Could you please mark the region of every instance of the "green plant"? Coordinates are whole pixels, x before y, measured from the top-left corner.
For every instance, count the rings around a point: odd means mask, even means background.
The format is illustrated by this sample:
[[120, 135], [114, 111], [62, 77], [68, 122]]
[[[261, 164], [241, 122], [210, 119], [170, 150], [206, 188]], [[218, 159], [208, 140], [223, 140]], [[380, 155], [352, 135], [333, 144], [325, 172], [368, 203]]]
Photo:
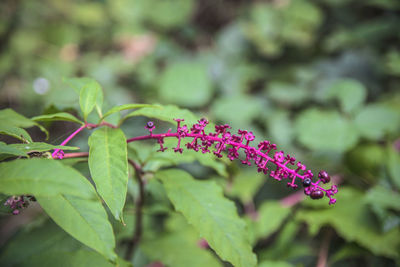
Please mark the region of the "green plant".
[[[239, 158], [239, 153], [245, 154], [242, 164], [249, 165], [256, 164], [259, 173], [268, 174], [277, 181], [288, 180], [287, 185], [293, 189], [304, 183], [305, 193], [313, 199], [318, 199], [326, 195], [329, 199], [329, 204], [333, 204], [337, 201], [331, 197], [337, 192], [336, 185], [329, 189], [321, 188], [320, 183], [328, 183], [331, 177], [324, 171], [319, 172], [319, 181], [312, 182], [313, 173], [299, 161], [294, 169], [296, 159], [282, 151], [276, 151], [276, 145], [266, 141], [261, 141], [255, 149], [250, 144], [255, 138], [252, 132], [238, 129], [238, 136], [229, 132], [229, 125], [215, 125], [215, 132], [207, 133], [205, 128], [210, 122], [205, 119], [200, 119], [190, 127], [183, 125], [184, 119], [174, 118], [183, 116], [190, 121], [196, 116], [172, 106], [137, 104], [129, 104], [113, 107], [103, 115], [102, 110], [102, 89], [96, 81], [86, 78], [66, 80], [74, 85], [79, 93], [80, 108], [84, 121], [68, 113], [60, 112], [38, 116], [29, 119], [9, 109], [0, 111], [1, 133], [19, 139], [22, 143], [8, 144], [2, 143], [0, 152], [3, 161], [0, 165], [0, 193], [11, 195], [4, 203], [16, 216], [32, 202], [38, 202], [47, 214], [63, 229], [73, 237], [104, 256], [108, 260], [113, 263], [120, 261], [115, 252], [115, 236], [102, 203], [102, 200], [115, 220], [124, 225], [124, 210], [128, 188], [129, 164], [135, 174], [138, 190], [135, 207], [135, 228], [129, 241], [124, 247], [126, 260], [130, 260], [143, 235], [143, 209], [145, 198], [145, 183], [157, 178], [163, 185], [166, 194], [174, 206], [198, 232], [221, 259], [230, 262], [236, 266], [256, 266], [256, 257], [252, 251], [244, 221], [238, 216], [234, 203], [224, 197], [221, 188], [213, 181], [200, 181], [193, 178], [189, 173], [166, 164], [162, 170], [144, 170], [145, 166], [153, 164], [151, 159], [141, 160], [143, 152], [137, 149], [135, 156], [128, 156], [128, 144], [151, 139], [157, 140], [160, 152], [166, 151], [165, 139], [177, 139], [177, 144], [173, 151], [185, 157], [182, 147], [207, 155], [210, 153], [216, 156], [208, 165], [214, 168], [225, 165], [218, 161], [224, 151], [228, 151], [227, 156], [231, 161]], [[38, 123], [45, 121], [70, 121], [82, 125], [57, 146], [41, 142], [34, 142], [24, 128], [37, 126], [47, 134], [47, 130]], [[151, 120], [144, 127], [150, 134], [126, 139], [121, 127], [126, 118], [140, 115], [177, 122], [176, 133], [170, 129], [164, 133], [154, 133], [155, 125]], [[65, 145], [85, 129], [94, 130], [88, 140], [89, 152], [80, 152], [64, 153], [78, 148]], [[67, 159], [87, 158], [90, 176], [86, 178], [71, 165]], [[137, 109], [120, 119], [116, 125], [106, 121], [109, 116], [127, 109]], [[88, 117], [95, 108], [98, 116], [98, 123], [88, 123]], [[164, 160], [172, 160], [173, 154], [168, 154]], [[277, 169], [269, 171], [269, 165], [274, 165]], [[145, 177], [150, 174], [156, 178]]]

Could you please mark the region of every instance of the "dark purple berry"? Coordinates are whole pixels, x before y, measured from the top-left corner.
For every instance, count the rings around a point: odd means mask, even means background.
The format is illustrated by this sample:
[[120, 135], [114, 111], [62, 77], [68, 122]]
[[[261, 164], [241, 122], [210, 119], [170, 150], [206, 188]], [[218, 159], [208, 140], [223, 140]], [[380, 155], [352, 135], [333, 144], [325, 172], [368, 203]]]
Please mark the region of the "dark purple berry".
[[326, 183], [330, 182], [330, 177], [328, 173], [325, 171], [323, 170], [319, 172], [318, 177], [320, 178], [323, 183]]
[[324, 196], [324, 192], [322, 190], [316, 189], [317, 190], [313, 190], [310, 195], [311, 198], [314, 199], [320, 199]]
[[303, 186], [305, 187], [309, 187], [310, 186], [312, 182], [311, 178], [305, 178], [303, 181]]

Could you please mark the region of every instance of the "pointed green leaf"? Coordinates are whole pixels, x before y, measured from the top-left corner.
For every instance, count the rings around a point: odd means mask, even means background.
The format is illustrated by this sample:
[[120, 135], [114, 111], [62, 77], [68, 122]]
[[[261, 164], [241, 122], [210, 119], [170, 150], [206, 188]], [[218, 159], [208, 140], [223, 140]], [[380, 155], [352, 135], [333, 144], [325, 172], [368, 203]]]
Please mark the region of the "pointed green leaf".
[[50, 114], [38, 116], [31, 118], [34, 121], [66, 121], [75, 122], [79, 124], [84, 124], [83, 122], [78, 119], [74, 116], [68, 113], [63, 112], [59, 112], [59, 113]]
[[84, 119], [86, 122], [87, 117], [93, 109], [95, 107], [98, 95], [101, 91], [101, 87], [100, 86], [97, 82], [93, 81], [84, 85], [82, 89], [80, 91], [80, 96], [79, 100], [81, 109], [83, 113]]
[[96, 102], [95, 106], [99, 117], [101, 118], [103, 116], [102, 111], [102, 107], [104, 99], [104, 97], [102, 89], [99, 83], [95, 82], [99, 87], [99, 90], [96, 98]]
[[19, 144], [21, 143], [15, 144], [11, 144], [8, 146], [27, 152], [33, 151], [38, 152], [43, 152], [55, 149], [70, 150], [77, 150], [80, 148], [76, 147], [66, 146], [62, 146], [56, 145], [56, 146], [49, 144], [41, 142], [31, 142], [33, 143], [25, 144]]
[[125, 203], [127, 190], [128, 176], [127, 145], [125, 136], [121, 129], [115, 129], [104, 127], [93, 132], [89, 139], [89, 159], [88, 159], [91, 176], [96, 185], [97, 191], [104, 200], [117, 220], [122, 220], [122, 210]]
[[0, 192], [11, 195], [17, 195], [28, 194], [38, 196], [53, 196], [61, 193], [75, 196], [86, 199], [98, 199], [97, 195], [89, 181], [73, 168], [64, 165], [56, 160], [34, 158], [36, 159], [20, 159], [8, 162], [0, 163]]
[[196, 180], [187, 173], [181, 170], [173, 169], [157, 172], [156, 177], [162, 181], [169, 197], [176, 210], [181, 212], [190, 224], [198, 231], [201, 236], [207, 240], [209, 244], [222, 259], [231, 262], [234, 266], [243, 267], [247, 267], [256, 266], [256, 257], [253, 253], [248, 238], [245, 222], [239, 218], [236, 209], [235, 204], [224, 197], [222, 190], [214, 181], [200, 181]]
[[125, 104], [123, 105], [116, 106], [107, 111], [103, 116], [102, 119], [104, 119], [110, 115], [117, 112], [129, 109], [137, 109], [141, 108], [146, 107], [158, 108], [160, 106], [148, 104]]
[[28, 128], [36, 126], [40, 128], [40, 130], [46, 134], [46, 137], [48, 137], [48, 131], [42, 126], [34, 121], [31, 120], [18, 113], [11, 109], [7, 108], [0, 111], [0, 125], [1, 125], [0, 130], [1, 132], [3, 128], [12, 128], [17, 127], [24, 128]]
[[[73, 88], [79, 95], [80, 93], [80, 105], [82, 110], [84, 114], [84, 119], [86, 120], [87, 115], [91, 112], [94, 107], [96, 107], [96, 109], [100, 117], [102, 117], [102, 113], [101, 109], [103, 102], [103, 92], [102, 92], [100, 84], [95, 80], [91, 78], [85, 77], [81, 77], [79, 78], [63, 78], [63, 81]], [[90, 94], [90, 96], [86, 93], [88, 93], [86, 88], [84, 93], [82, 93], [83, 89], [87, 87], [88, 86], [93, 88], [97, 88], [100, 90], [94, 90], [96, 91], [95, 95]], [[89, 96], [90, 100], [87, 104], [92, 101], [96, 102], [94, 103], [96, 104], [86, 106], [84, 102], [89, 99], [88, 98]], [[85, 117], [85, 111], [86, 111], [91, 107], [90, 112], [89, 110]], [[85, 110], [82, 108], [82, 104], [85, 105]], [[81, 101], [82, 97], [86, 99]], [[84, 96], [81, 95], [83, 94]]]
[[[50, 196], [39, 196], [35, 195], [41, 206], [52, 219], [62, 228], [72, 236], [84, 244], [92, 248], [103, 255], [107, 258], [113, 261], [116, 259], [116, 255], [114, 251], [115, 244], [115, 240], [112, 228], [107, 216], [107, 214], [98, 197], [91, 199], [84, 199], [72, 196], [61, 194]], [[90, 186], [93, 194], [96, 195], [94, 188]]]
[[39, 125], [35, 122], [29, 119], [9, 108], [0, 111], [0, 120], [1, 124], [6, 124], [24, 128], [29, 128], [34, 126], [38, 126]]
[[182, 267], [201, 267], [205, 266], [210, 267], [218, 267], [222, 266], [218, 259], [210, 253], [211, 252], [198, 246], [199, 238], [194, 228], [188, 224], [181, 215], [176, 213], [167, 220], [167, 230], [165, 234], [158, 235], [151, 239], [145, 239], [141, 242], [140, 247], [149, 259], [156, 261], [160, 261], [167, 266]]
[[67, 232], [78, 240], [101, 253], [111, 260], [115, 260], [115, 254], [113, 250], [115, 243], [111, 226], [107, 218], [107, 214], [104, 209], [98, 196], [90, 182], [77, 171], [54, 160], [44, 159], [22, 159], [9, 162], [0, 163], [0, 192], [12, 195], [30, 194], [35, 196], [43, 208], [54, 221]]
[[0, 155], [4, 155], [19, 156], [26, 156], [26, 153], [24, 151], [6, 144], [4, 142], [0, 142]]
[[22, 128], [4, 124], [0, 124], [0, 134], [3, 135], [7, 135], [15, 138], [25, 142], [25, 141], [32, 142], [33, 142], [31, 137], [27, 131], [26, 131]]
[[[86, 249], [83, 244], [73, 238], [58, 226], [52, 220], [47, 220], [42, 225], [27, 227], [18, 232], [3, 248], [0, 254], [0, 265], [3, 266], [66, 266], [116, 266], [106, 260], [106, 258], [94, 251]], [[128, 264], [119, 258], [117, 260], [121, 267]]]

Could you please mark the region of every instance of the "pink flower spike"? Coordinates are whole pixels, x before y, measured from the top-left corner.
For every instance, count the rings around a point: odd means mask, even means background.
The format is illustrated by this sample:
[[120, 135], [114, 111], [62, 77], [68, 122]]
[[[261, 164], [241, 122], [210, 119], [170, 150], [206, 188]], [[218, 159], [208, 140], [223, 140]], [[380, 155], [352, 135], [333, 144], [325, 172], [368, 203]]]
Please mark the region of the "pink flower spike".
[[[173, 132], [169, 129], [166, 133], [152, 134], [145, 136], [134, 137], [127, 140], [128, 144], [130, 142], [149, 139], [157, 139], [160, 146], [159, 151], [165, 151], [164, 142], [164, 138], [172, 137], [178, 139], [177, 145], [174, 149], [175, 152], [183, 153], [183, 148], [190, 149], [204, 153], [208, 153], [212, 152], [216, 157], [221, 158], [226, 152], [228, 158], [232, 161], [240, 157], [239, 151], [243, 150], [246, 159], [240, 159], [242, 163], [250, 166], [254, 163], [257, 167], [257, 171], [266, 174], [278, 181], [289, 179], [286, 184], [292, 188], [297, 188], [300, 182], [303, 186], [305, 194], [309, 196], [313, 199], [319, 199], [325, 197], [329, 198], [329, 203], [333, 205], [336, 201], [333, 197], [337, 192], [337, 187], [333, 186], [329, 189], [325, 189], [320, 185], [330, 182], [330, 175], [326, 172], [321, 170], [317, 181], [313, 182], [314, 173], [310, 170], [307, 170], [305, 165], [300, 162], [296, 162], [296, 158], [288, 154], [285, 155], [284, 151], [277, 151], [277, 146], [266, 140], [259, 143], [256, 148], [249, 143], [256, 139], [252, 132], [244, 130], [238, 130], [238, 135], [232, 134], [227, 130], [231, 127], [228, 124], [216, 125], [214, 131], [207, 133], [204, 130], [208, 123], [207, 119], [202, 119], [190, 126], [185, 125], [181, 126], [182, 119], [174, 119], [177, 123], [177, 131]], [[181, 147], [182, 138], [193, 138]], [[268, 165], [274, 165], [275, 169], [271, 171]], [[242, 142], [246, 139], [246, 143]], [[270, 154], [271, 151], [276, 151]]]

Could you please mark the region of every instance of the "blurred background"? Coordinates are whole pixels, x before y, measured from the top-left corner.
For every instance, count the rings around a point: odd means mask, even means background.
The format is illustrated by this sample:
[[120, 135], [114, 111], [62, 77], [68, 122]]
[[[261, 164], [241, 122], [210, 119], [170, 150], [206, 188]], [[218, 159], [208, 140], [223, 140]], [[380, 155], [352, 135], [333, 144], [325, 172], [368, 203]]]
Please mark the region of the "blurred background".
[[[254, 248], [261, 262], [277, 262], [283, 266], [325, 266], [400, 266], [400, 1], [396, 0], [196, 0], [94, 0], [59, 1], [1, 0], [0, 5], [0, 108], [10, 107], [29, 117], [78, 106], [77, 95], [62, 81], [64, 77], [88, 76], [98, 80], [103, 87], [106, 107], [128, 103], [150, 103], [173, 104], [186, 108], [217, 123], [228, 123], [235, 129], [248, 129], [254, 132], [258, 140], [270, 140], [314, 170], [326, 169], [333, 177], [333, 182], [339, 185], [338, 204], [327, 208], [327, 203], [304, 201], [298, 204], [284, 184], [268, 180], [238, 165], [230, 165], [230, 174], [235, 178], [227, 190], [227, 195], [238, 202], [239, 210], [252, 221], [250, 214], [256, 209], [264, 226], [254, 232], [255, 237]], [[56, 124], [52, 129], [52, 140], [57, 143], [66, 126], [74, 130], [74, 125]], [[286, 208], [268, 209], [277, 203], [286, 204]], [[127, 129], [134, 133], [137, 126], [133, 120]], [[271, 226], [274, 217], [279, 222]]]

